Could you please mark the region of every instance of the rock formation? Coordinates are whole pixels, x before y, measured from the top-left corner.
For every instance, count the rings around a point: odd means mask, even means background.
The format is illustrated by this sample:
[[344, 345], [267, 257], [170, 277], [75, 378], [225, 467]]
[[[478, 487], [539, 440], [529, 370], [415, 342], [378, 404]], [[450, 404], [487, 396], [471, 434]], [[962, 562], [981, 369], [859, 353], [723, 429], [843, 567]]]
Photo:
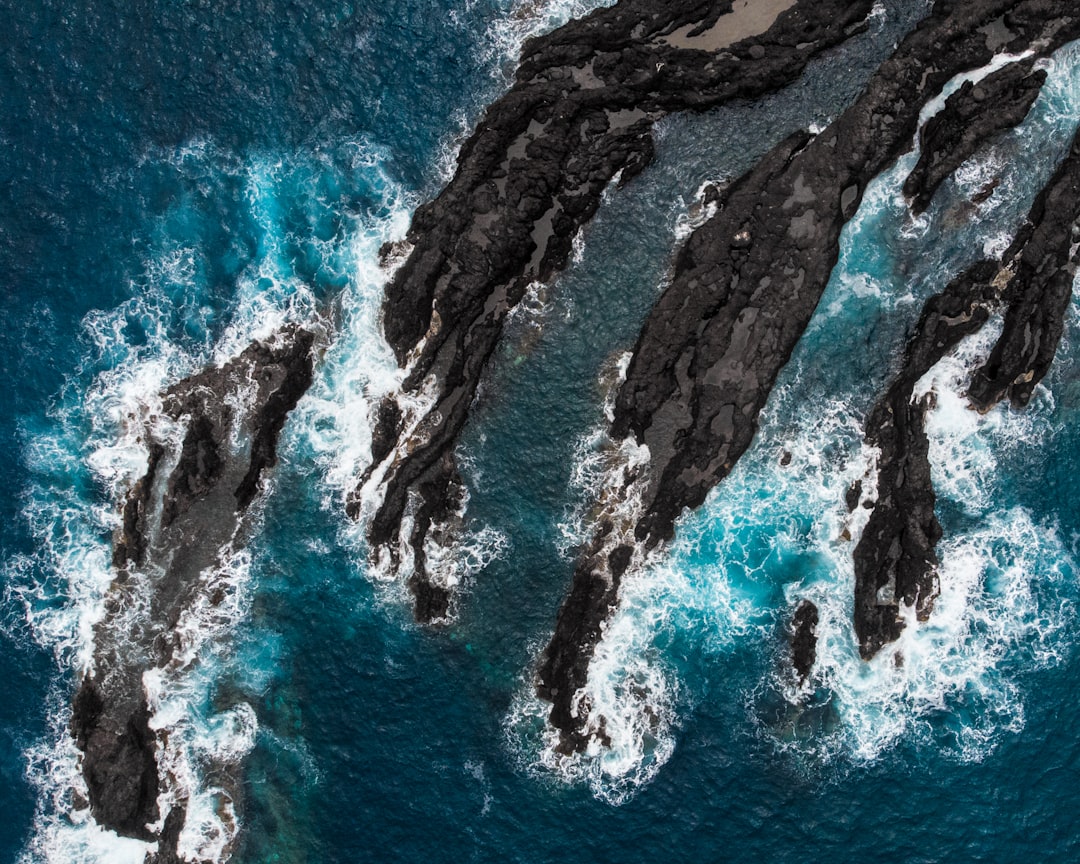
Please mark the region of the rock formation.
[[817, 652], [817, 628], [819, 621], [819, 612], [815, 604], [808, 600], [802, 600], [796, 610], [792, 619], [792, 633], [791, 642], [792, 658], [791, 663], [801, 687], [809, 678], [816, 660]]
[[428, 621], [446, 616], [449, 592], [426, 572], [424, 542], [432, 527], [456, 512], [446, 501], [460, 494], [453, 453], [485, 367], [498, 341], [508, 312], [519, 302], [530, 282], [547, 280], [567, 262], [575, 233], [596, 213], [604, 188], [617, 179], [624, 184], [652, 160], [652, 124], [670, 112], [711, 107], [732, 99], [762, 96], [794, 80], [812, 57], [861, 29], [872, 5], [867, 0], [764, 0], [733, 10], [732, 0], [624, 0], [526, 44], [513, 88], [488, 108], [475, 133], [461, 148], [455, 177], [436, 199], [418, 209], [408, 233], [409, 255], [386, 289], [384, 332], [407, 376], [402, 390], [416, 397], [431, 380], [435, 393], [424, 416], [408, 418], [387, 409], [377, 412], [375, 465], [362, 479], [349, 503], [349, 513], [359, 517], [368, 483], [379, 484], [369, 497], [381, 501], [367, 528], [373, 553], [398, 568], [407, 552], [413, 559], [409, 584], [415, 596], [417, 620]]
[[617, 607], [620, 581], [634, 556], [672, 539], [675, 521], [685, 508], [700, 506], [708, 492], [725, 477], [752, 441], [760, 412], [778, 375], [809, 321], [838, 257], [840, 230], [857, 209], [867, 184], [913, 144], [922, 107], [957, 73], [986, 66], [996, 53], [1029, 50], [1043, 56], [1080, 34], [1080, 12], [1043, 0], [981, 0], [962, 3], [940, 2], [878, 69], [855, 104], [819, 134], [797, 133], [773, 149], [754, 168], [723, 191], [719, 214], [695, 231], [676, 257], [673, 278], [646, 321], [616, 400], [610, 436], [614, 442], [630, 440], [648, 448], [648, 466], [627, 474], [622, 495], [640, 496], [640, 514], [628, 531], [609, 515], [620, 508], [604, 506], [593, 542], [578, 559], [569, 596], [563, 605], [539, 671], [538, 694], [552, 702], [550, 721], [561, 732], [563, 750], [583, 749], [601, 718], [590, 718], [587, 690], [588, 666], [605, 621]]
[[947, 99], [943, 109], [928, 120], [920, 131], [920, 158], [904, 184], [904, 193], [912, 200], [911, 207], [915, 213], [924, 212], [939, 185], [980, 148], [990, 143], [997, 134], [1018, 125], [1025, 119], [1046, 78], [1045, 70], [1033, 70], [1034, 57], [1009, 64], [978, 82], [967, 81]]
[[[538, 672], [537, 686], [567, 754], [606, 740], [604, 717], [592, 717], [587, 684], [592, 653], [618, 603], [622, 577], [673, 538], [677, 519], [727, 476], [755, 436], [759, 412], [812, 315], [837, 259], [841, 229], [857, 210], [868, 183], [920, 138], [922, 156], [904, 187], [916, 211], [926, 207], [940, 183], [984, 142], [1024, 119], [1045, 77], [1031, 63], [1080, 35], [1080, 12], [1054, 0], [940, 0], [879, 68], [857, 101], [822, 132], [792, 134], [717, 195], [717, 211], [677, 252], [670, 282], [646, 321], [615, 399], [609, 435], [614, 471]], [[373, 410], [372, 461], [347, 503], [353, 518], [368, 512], [371, 554], [409, 572], [417, 620], [431, 622], [448, 615], [449, 591], [427, 569], [425, 542], [459, 518], [463, 497], [453, 452], [506, 319], [532, 282], [547, 280], [567, 263], [573, 238], [595, 213], [608, 184], [628, 181], [652, 159], [651, 127], [666, 114], [763, 96], [793, 81], [813, 57], [864, 28], [872, 0], [764, 0], [735, 8], [731, 0], [622, 0], [526, 45], [513, 88], [491, 106], [461, 151], [455, 177], [437, 198], [417, 210], [407, 237], [407, 256], [387, 287], [382, 325], [405, 375], [400, 399], [389, 397]], [[225, 598], [218, 565], [239, 548], [286, 419], [312, 381], [316, 331], [291, 325], [228, 362], [185, 379], [162, 393], [163, 416], [146, 422], [147, 471], [128, 493], [112, 556], [117, 575], [95, 634], [94, 665], [80, 683], [71, 720], [95, 820], [125, 836], [158, 841], [157, 864], [175, 861], [186, 812], [182, 796], [163, 814], [158, 796], [172, 781], [160, 771], [161, 738], [154, 728], [143, 675], [184, 669], [177, 623], [200, 601], [215, 607]], [[1006, 309], [1003, 335], [972, 381], [969, 398], [983, 411], [1005, 397], [1023, 406], [1054, 358], [1076, 268], [1080, 146], [1076, 141], [1002, 260], [977, 263], [926, 304], [898, 374], [868, 420], [867, 437], [879, 450], [877, 503], [856, 552], [856, 632], [866, 658], [900, 633], [900, 603], [928, 615], [936, 592], [936, 521], [923, 420], [927, 404], [910, 399], [915, 380], [999, 308]], [[920, 111], [956, 73], [983, 67], [998, 53], [1032, 52], [949, 97], [941, 113], [919, 130]], [[802, 685], [815, 664], [818, 609], [804, 600], [792, 620], [792, 665]]]
[[929, 618], [938, 589], [936, 544], [942, 535], [934, 510], [935, 501], [924, 424], [931, 394], [915, 402], [912, 397], [914, 384], [965, 337], [980, 330], [993, 313], [1005, 309], [1004, 329], [986, 362], [974, 372], [968, 395], [973, 406], [984, 412], [1008, 395], [1014, 407], [1023, 407], [1048, 370], [1059, 343], [1077, 269], [1077, 245], [1080, 240], [1080, 132], [1067, 155], [1037, 199], [1009, 249], [1000, 260], [981, 260], [950, 283], [943, 292], [928, 300], [906, 350], [901, 369], [867, 419], [866, 440], [879, 449], [876, 503], [855, 551], [855, 628], [862, 656], [868, 659], [900, 635], [905, 625], [900, 606], [912, 608], [920, 621]]
[[[183, 802], [165, 815], [158, 812], [158, 794], [167, 780], [160, 775], [157, 758], [160, 743], [153, 729], [142, 675], [149, 670], [170, 668], [183, 663], [175, 655], [179, 638], [174, 629], [181, 617], [201, 597], [216, 607], [225, 597], [213, 574], [222, 557], [242, 545], [244, 518], [267, 470], [275, 465], [277, 441], [287, 416], [312, 381], [315, 334], [309, 329], [288, 325], [266, 341], [257, 341], [222, 367], [211, 367], [177, 383], [162, 394], [163, 418], [149, 418], [143, 431], [149, 454], [147, 473], [133, 486], [124, 505], [122, 523], [114, 543], [115, 580], [106, 598], [106, 617], [95, 627], [93, 667], [81, 682], [74, 701], [71, 730], [82, 753], [82, 771], [88, 787], [91, 812], [99, 824], [125, 836], [159, 841], [159, 862], [167, 861], [183, 823]], [[170, 445], [166, 425], [175, 424], [183, 429], [182, 441]], [[166, 815], [161, 835], [148, 827]]]

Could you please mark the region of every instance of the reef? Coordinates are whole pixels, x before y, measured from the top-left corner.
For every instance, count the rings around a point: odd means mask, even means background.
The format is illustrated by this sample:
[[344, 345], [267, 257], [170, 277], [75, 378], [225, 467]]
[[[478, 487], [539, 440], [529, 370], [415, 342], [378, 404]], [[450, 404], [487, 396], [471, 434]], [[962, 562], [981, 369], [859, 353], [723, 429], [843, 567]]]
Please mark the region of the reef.
[[462, 145], [454, 177], [438, 197], [416, 210], [403, 251], [409, 252], [387, 287], [383, 315], [384, 332], [406, 374], [401, 390], [408, 397], [427, 395], [428, 405], [418, 417], [386, 408], [377, 410], [375, 463], [360, 480], [347, 508], [359, 518], [366, 498], [380, 502], [367, 526], [373, 558], [408, 572], [418, 621], [432, 621], [447, 615], [450, 594], [426, 568], [425, 542], [437, 524], [454, 518], [461, 490], [453, 453], [486, 366], [509, 314], [531, 283], [547, 280], [567, 263], [574, 236], [599, 208], [603, 191], [613, 182], [626, 183], [653, 159], [652, 126], [670, 112], [707, 109], [730, 100], [761, 97], [793, 81], [813, 57], [864, 28], [870, 0], [766, 0], [733, 8], [732, 0], [624, 0], [525, 44], [513, 87], [487, 109], [474, 134]]
[[757, 165], [722, 192], [718, 214], [694, 232], [675, 258], [672, 279], [646, 320], [616, 400], [609, 438], [649, 448], [647, 466], [627, 471], [619, 502], [640, 497], [639, 515], [631, 527], [617, 524], [618, 506], [603, 505], [593, 540], [576, 563], [570, 594], [559, 611], [555, 631], [539, 669], [537, 693], [552, 703], [549, 720], [560, 732], [563, 751], [583, 750], [604, 718], [591, 718], [587, 691], [588, 665], [605, 623], [618, 606], [620, 582], [633, 559], [672, 540], [677, 519], [685, 509], [700, 506], [708, 492], [724, 479], [753, 440], [759, 415], [777, 377], [807, 325], [837, 260], [841, 229], [857, 209], [868, 183], [914, 144], [923, 107], [958, 73], [985, 67], [997, 54], [1027, 51], [1043, 56], [1080, 34], [1080, 14], [1041, 0], [989, 0], [985, 2], [939, 3], [880, 66], [854, 104], [819, 134], [796, 133], [769, 152]]
[[966, 337], [979, 331], [993, 315], [1004, 311], [1004, 329], [986, 361], [973, 372], [968, 394], [972, 406], [984, 412], [1008, 395], [1013, 407], [1023, 408], [1050, 367], [1062, 334], [1077, 267], [1077, 245], [1080, 240], [1080, 133], [1064, 159], [1040, 194], [1010, 247], [1000, 259], [978, 261], [926, 303], [904, 355], [901, 369], [868, 417], [865, 440], [877, 448], [877, 494], [869, 521], [854, 552], [856, 582], [854, 624], [862, 656], [868, 659], [900, 636], [906, 624], [901, 607], [912, 610], [918, 620], [928, 620], [939, 592], [936, 547], [943, 533], [937, 518], [925, 426], [925, 415], [933, 403], [933, 392], [914, 400], [916, 382]]
[[[247, 517], [277, 456], [277, 441], [287, 417], [312, 382], [316, 331], [288, 325], [266, 340], [254, 342], [232, 360], [185, 378], [161, 393], [161, 413], [145, 419], [141, 435], [148, 452], [148, 469], [128, 493], [114, 545], [115, 579], [105, 598], [105, 615], [95, 628], [92, 666], [82, 680], [74, 700], [71, 730], [78, 746], [92, 814], [100, 825], [125, 836], [158, 842], [158, 863], [176, 859], [175, 845], [184, 820], [182, 792], [168, 813], [159, 813], [158, 796], [172, 781], [161, 773], [158, 757], [164, 742], [152, 726], [152, 708], [143, 677], [152, 670], [173, 673], [191, 663], [179, 624], [199, 606], [215, 609], [225, 601], [229, 585], [219, 571], [225, 557], [243, 547]], [[164, 815], [163, 828], [154, 827]]]

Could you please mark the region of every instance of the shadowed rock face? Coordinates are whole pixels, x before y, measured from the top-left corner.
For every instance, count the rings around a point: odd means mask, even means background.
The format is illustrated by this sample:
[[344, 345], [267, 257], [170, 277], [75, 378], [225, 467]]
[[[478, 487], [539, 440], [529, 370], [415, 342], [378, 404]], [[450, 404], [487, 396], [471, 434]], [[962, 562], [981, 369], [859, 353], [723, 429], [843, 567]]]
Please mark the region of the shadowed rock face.
[[[526, 44], [513, 88], [488, 109], [473, 136], [462, 146], [454, 179], [436, 199], [417, 210], [408, 234], [409, 255], [386, 289], [383, 329], [401, 365], [409, 371], [403, 390], [415, 394], [430, 375], [436, 379], [435, 405], [417, 426], [378, 412], [375, 461], [386, 464], [381, 483], [382, 502], [368, 526], [369, 541], [376, 555], [388, 554], [392, 566], [398, 567], [401, 545], [411, 546], [415, 563], [410, 580], [419, 621], [444, 616], [450, 597], [426, 574], [423, 546], [432, 526], [453, 517], [443, 498], [461, 495], [453, 454], [481, 376], [501, 334], [506, 315], [518, 303], [530, 282], [547, 280], [567, 263], [575, 233], [597, 212], [603, 190], [618, 176], [625, 183], [653, 159], [652, 124], [670, 112], [711, 107], [732, 99], [762, 96], [794, 80], [812, 57], [858, 30], [871, 7], [869, 0], [810, 0], [752, 3], [753, 10], [733, 13], [730, 0], [625, 0]], [[347, 506], [354, 518], [361, 513], [361, 489], [373, 474], [366, 474]], [[410, 507], [410, 530], [402, 536], [402, 520]]]
[[[1031, 47], [1044, 55], [1080, 34], [1080, 13], [1051, 3], [1014, 0], [983, 0], [963, 3], [939, 3], [876, 72], [855, 104], [816, 137], [800, 132], [779, 145], [723, 193], [719, 213], [694, 233], [676, 257], [673, 278], [645, 323], [616, 402], [610, 436], [615, 442], [630, 437], [649, 448], [650, 461], [632, 541], [650, 549], [673, 538], [675, 521], [685, 508], [700, 506], [709, 490], [723, 479], [752, 441], [760, 412], [778, 375], [809, 321], [838, 257], [840, 230], [856, 210], [868, 182], [912, 145], [921, 109], [957, 73], [987, 65], [999, 46], [986, 29], [1001, 17], [1010, 36], [1006, 49], [1013, 52]], [[598, 539], [611, 531], [602, 515], [596, 541], [582, 555], [539, 672], [538, 694], [554, 703], [549, 719], [562, 732], [564, 749], [583, 749], [590, 737], [588, 712], [574, 702], [587, 682], [588, 666], [603, 624], [616, 606], [622, 572], [608, 561], [614, 545]]]
[[[149, 450], [148, 471], [132, 488], [124, 505], [122, 525], [115, 540], [113, 562], [119, 573], [106, 599], [106, 616], [95, 629], [94, 671], [82, 680], [73, 704], [71, 731], [83, 753], [82, 768], [88, 786], [91, 811], [99, 824], [126, 836], [159, 841], [159, 863], [175, 859], [175, 842], [183, 823], [183, 806], [170, 810], [160, 838], [146, 826], [159, 818], [157, 799], [161, 784], [156, 757], [158, 747], [143, 686], [143, 672], [174, 666], [175, 624], [196, 598], [207, 592], [213, 606], [224, 600], [223, 590], [210, 575], [223, 554], [240, 545], [244, 513], [257, 495], [261, 478], [276, 462], [276, 442], [286, 418], [312, 381], [314, 332], [290, 325], [265, 342], [255, 342], [224, 366], [207, 369], [176, 384], [162, 394], [163, 414], [185, 428], [179, 447], [170, 447], [159, 424], [148, 422], [144, 430]], [[243, 440], [232, 440], [237, 427]]]
[[1000, 260], [984, 260], [971, 267], [926, 304], [905, 353], [903, 365], [884, 396], [873, 409], [867, 423], [867, 441], [880, 449], [878, 462], [877, 501], [855, 552], [855, 628], [862, 656], [868, 659], [899, 636], [906, 625], [900, 615], [900, 604], [913, 608], [919, 621], [929, 618], [938, 590], [936, 546], [942, 531], [934, 512], [935, 503], [924, 423], [931, 396], [913, 402], [913, 385], [965, 337], [980, 330], [993, 312], [1005, 307], [1005, 327], [986, 363], [974, 373], [968, 394], [973, 406], [985, 411], [1008, 395], [1016, 408], [1026, 405], [1034, 388], [1048, 370], [1061, 337], [1078, 261], [1076, 245], [1080, 237], [1080, 132], [1065, 159], [1038, 197], [1013, 243]]

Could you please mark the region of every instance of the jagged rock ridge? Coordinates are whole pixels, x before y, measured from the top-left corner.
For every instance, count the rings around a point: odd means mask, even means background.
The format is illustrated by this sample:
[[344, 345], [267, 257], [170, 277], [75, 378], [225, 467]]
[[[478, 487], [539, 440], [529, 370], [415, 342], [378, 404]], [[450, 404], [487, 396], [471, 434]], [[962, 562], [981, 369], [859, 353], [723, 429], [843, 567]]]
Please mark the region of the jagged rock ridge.
[[[733, 11], [731, 0], [625, 0], [526, 44], [512, 90], [489, 107], [473, 136], [462, 146], [454, 179], [435, 200], [417, 209], [407, 237], [412, 251], [386, 288], [384, 332], [407, 376], [402, 389], [413, 395], [434, 375], [436, 394], [427, 416], [408, 422], [380, 408], [376, 424], [381, 502], [367, 529], [373, 551], [397, 567], [406, 548], [414, 559], [410, 579], [419, 621], [445, 617], [449, 593], [426, 574], [424, 543], [434, 525], [453, 516], [460, 491], [453, 453], [484, 369], [500, 337], [506, 316], [532, 282], [547, 280], [567, 263], [574, 235], [597, 211], [603, 190], [618, 176], [625, 183], [653, 159], [651, 132], [654, 122], [672, 111], [708, 108], [732, 99], [760, 97], [794, 80], [812, 57], [861, 29], [872, 4], [865, 0], [767, 0]], [[358, 517], [369, 470], [349, 502], [349, 513]]]
[[855, 551], [855, 628], [862, 656], [869, 659], [905, 629], [900, 605], [913, 609], [919, 621], [928, 619], [939, 591], [936, 548], [942, 532], [936, 514], [924, 419], [934, 394], [913, 401], [913, 389], [917, 381], [968, 335], [978, 332], [995, 312], [1005, 309], [1004, 329], [987, 360], [973, 375], [968, 394], [972, 406], [984, 412], [1008, 395], [1014, 407], [1024, 407], [1049, 368], [1062, 335], [1078, 264], [1077, 245], [1080, 240], [1080, 132], [1066, 156], [1035, 201], [1029, 215], [1002, 259], [978, 261], [927, 302], [906, 349], [901, 369], [868, 418], [866, 440], [879, 449], [876, 503]]
[[[113, 561], [118, 574], [106, 598], [106, 616], [95, 628], [94, 667], [82, 680], [74, 700], [71, 730], [82, 753], [82, 770], [89, 792], [89, 807], [98, 824], [125, 836], [159, 841], [159, 864], [175, 859], [175, 843], [183, 824], [183, 802], [168, 813], [160, 836], [149, 827], [159, 819], [157, 796], [165, 780], [158, 772], [157, 754], [160, 744], [150, 725], [151, 714], [143, 685], [143, 672], [172, 665], [176, 623], [197, 596], [208, 591], [211, 605], [223, 602], [223, 589], [204, 577], [228, 550], [242, 543], [243, 520], [267, 470], [277, 464], [276, 443], [286, 418], [313, 380], [314, 330], [289, 325], [264, 341], [256, 341], [224, 366], [208, 368], [173, 385], [161, 395], [164, 416], [185, 428], [181, 444], [171, 448], [153, 417], [143, 429], [149, 453], [147, 473], [132, 487], [124, 505], [122, 523], [115, 540]], [[232, 441], [235, 428], [242, 430], [241, 442]]]
[[570, 594], [562, 606], [538, 675], [538, 695], [553, 702], [549, 720], [562, 734], [562, 749], [584, 749], [592, 733], [588, 707], [583, 701], [591, 658], [605, 622], [617, 606], [621, 578], [637, 547], [654, 548], [672, 539], [675, 521], [685, 508], [700, 506], [708, 492], [727, 475], [754, 438], [759, 414], [779, 373], [809, 321], [837, 259], [841, 228], [857, 209], [867, 184], [912, 144], [922, 107], [957, 73], [985, 66], [1000, 49], [1013, 53], [1031, 48], [1042, 56], [1080, 34], [1080, 14], [1040, 0], [989, 0], [965, 3], [940, 2], [877, 70], [856, 103], [820, 134], [796, 133], [723, 192], [719, 214], [694, 232], [676, 257], [673, 279], [653, 309], [636, 344], [626, 378], [617, 395], [610, 435], [615, 442], [630, 438], [649, 449], [648, 477], [627, 477], [626, 489], [643, 487], [641, 513], [630, 535], [614, 530], [610, 517], [600, 516], [594, 541], [576, 563]]

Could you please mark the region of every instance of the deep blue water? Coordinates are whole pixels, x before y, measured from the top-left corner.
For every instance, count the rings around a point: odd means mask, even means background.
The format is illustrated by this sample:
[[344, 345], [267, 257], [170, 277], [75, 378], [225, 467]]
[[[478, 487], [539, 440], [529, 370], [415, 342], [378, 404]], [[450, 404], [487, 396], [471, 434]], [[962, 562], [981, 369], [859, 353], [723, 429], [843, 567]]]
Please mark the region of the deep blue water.
[[[897, 196], [903, 166], [880, 177], [845, 234], [841, 261], [812, 324], [768, 405], [757, 443], [702, 509], [684, 518], [677, 546], [623, 589], [623, 606], [602, 646], [594, 686], [615, 734], [614, 751], [555, 765], [528, 682], [572, 573], [571, 548], [599, 470], [595, 430], [603, 425], [604, 384], [650, 308], [701, 183], [741, 172], [787, 131], [835, 116], [922, 8], [915, 0], [888, 1], [866, 35], [812, 67], [802, 81], [758, 106], [738, 105], [661, 124], [656, 164], [609, 199], [581, 238], [576, 262], [514, 317], [458, 452], [470, 492], [468, 535], [454, 553], [462, 583], [454, 624], [433, 631], [413, 626], [403, 590], [367, 571], [358, 529], [342, 517], [342, 493], [366, 457], [366, 407], [391, 373], [374, 318], [382, 281], [375, 252], [445, 180], [455, 144], [504, 85], [518, 41], [589, 4], [512, 4], [510, 0], [190, 3], [6, 4], [0, 87], [0, 264], [4, 309], [1, 443], [9, 455], [0, 493], [4, 593], [0, 653], [0, 861], [140, 861], [142, 857], [68, 817], [71, 754], [58, 746], [90, 616], [108, 582], [109, 539], [119, 492], [139, 472], [140, 452], [124, 434], [124, 420], [165, 384], [232, 351], [277, 322], [332, 307], [339, 328], [311, 390], [287, 425], [274, 486], [231, 594], [232, 620], [210, 634], [193, 673], [175, 682], [167, 706], [205, 802], [216, 800], [199, 756], [234, 748], [244, 785], [235, 862], [864, 860], [1079, 861], [1080, 747], [1074, 728], [1080, 505], [1077, 489], [1080, 323], [1074, 311], [1055, 367], [1026, 413], [1000, 409], [982, 418], [957, 407], [962, 367], [936, 369], [940, 407], [930, 425], [942, 524], [943, 594], [932, 623], [906, 634], [899, 670], [890, 655], [862, 664], [849, 629], [852, 576], [843, 492], [867, 467], [859, 423], [886, 380], [923, 300], [1016, 226], [1080, 121], [1080, 46], [1058, 52], [1045, 93], [1023, 126], [983, 152], [940, 192], [924, 221], [912, 224]], [[784, 626], [796, 601], [808, 595], [822, 607], [821, 665], [808, 707], [796, 709], [783, 669]], [[962, 202], [998, 175], [999, 191], [974, 215]], [[643, 733], [642, 697], [660, 714], [660, 727]]]

